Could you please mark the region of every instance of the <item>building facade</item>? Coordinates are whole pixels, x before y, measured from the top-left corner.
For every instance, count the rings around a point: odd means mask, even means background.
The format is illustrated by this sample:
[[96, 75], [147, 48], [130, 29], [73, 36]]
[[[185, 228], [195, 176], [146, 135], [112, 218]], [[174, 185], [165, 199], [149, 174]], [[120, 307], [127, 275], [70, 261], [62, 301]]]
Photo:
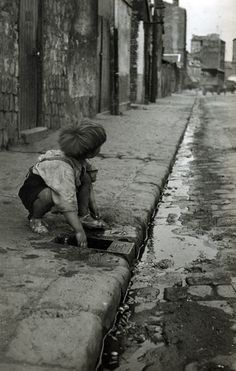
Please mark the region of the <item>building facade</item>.
[[82, 116], [92, 117], [98, 112], [110, 111], [117, 114], [122, 107], [127, 107], [130, 100], [130, 41], [132, 5], [128, 0], [28, 0], [0, 0], [0, 26], [1, 30], [0, 41], [1, 52], [0, 59], [0, 135], [0, 146], [5, 146], [18, 140], [22, 131], [42, 127], [56, 129], [80, 120]]
[[226, 61], [225, 64], [225, 80], [229, 79], [227, 78], [232, 78], [236, 80], [236, 38], [234, 38], [232, 44], [232, 61]]
[[185, 9], [180, 7], [178, 0], [173, 0], [173, 3], [164, 2], [165, 6], [164, 15], [164, 27], [163, 44], [164, 48], [163, 55], [165, 61], [176, 64], [179, 69], [179, 75], [178, 90], [181, 90], [184, 86], [186, 73], [187, 59], [186, 43], [187, 23], [187, 14]]
[[193, 35], [191, 42], [191, 55], [194, 61], [199, 61], [201, 65], [201, 74], [200, 85], [205, 86], [211, 86], [215, 89], [221, 91], [220, 90], [224, 83], [225, 52], [225, 41], [221, 40], [219, 34], [208, 34], [210, 35], [203, 36]]

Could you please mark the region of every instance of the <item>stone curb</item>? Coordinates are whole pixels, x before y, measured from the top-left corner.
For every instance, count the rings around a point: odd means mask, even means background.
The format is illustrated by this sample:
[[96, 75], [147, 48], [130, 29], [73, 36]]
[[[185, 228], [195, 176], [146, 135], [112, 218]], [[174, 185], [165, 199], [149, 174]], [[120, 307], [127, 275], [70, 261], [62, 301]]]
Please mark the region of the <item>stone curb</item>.
[[[0, 370], [8, 371], [39, 371], [66, 370], [89, 371], [94, 370], [102, 348], [103, 338], [115, 319], [117, 309], [130, 280], [130, 270], [126, 262], [121, 257], [116, 257], [118, 263], [116, 271], [113, 266], [109, 267], [103, 266], [103, 270], [109, 278], [109, 283], [103, 292], [102, 283], [105, 277], [94, 277], [93, 281], [89, 283], [92, 271], [92, 264], [89, 274], [83, 276], [83, 270], [72, 275], [73, 277], [58, 278], [51, 283], [38, 302], [38, 308], [26, 318], [23, 319], [17, 329], [16, 335], [10, 343], [6, 356], [0, 362]], [[177, 143], [172, 157], [162, 165], [158, 164], [154, 171], [159, 171], [160, 176], [157, 183], [153, 184], [152, 169], [146, 168], [144, 173], [137, 176], [129, 192], [143, 190], [146, 182], [152, 190], [147, 197], [140, 201], [143, 205], [141, 216], [138, 208], [134, 213], [138, 226], [135, 240], [140, 242], [144, 240], [149, 223], [161, 194], [162, 189], [174, 163], [175, 156], [183, 137], [188, 124], [188, 119]], [[83, 293], [90, 293], [92, 300], [85, 296], [85, 307], [81, 306], [81, 281], [85, 286]], [[102, 300], [94, 300], [98, 286], [102, 296]], [[88, 323], [89, 327], [84, 327], [83, 323]], [[188, 116], [190, 117], [195, 101]], [[101, 306], [101, 302], [105, 303], [105, 307]], [[70, 311], [68, 307], [66, 303], [70, 303]], [[49, 339], [43, 343], [42, 339]], [[133, 193], [128, 193], [128, 197]]]

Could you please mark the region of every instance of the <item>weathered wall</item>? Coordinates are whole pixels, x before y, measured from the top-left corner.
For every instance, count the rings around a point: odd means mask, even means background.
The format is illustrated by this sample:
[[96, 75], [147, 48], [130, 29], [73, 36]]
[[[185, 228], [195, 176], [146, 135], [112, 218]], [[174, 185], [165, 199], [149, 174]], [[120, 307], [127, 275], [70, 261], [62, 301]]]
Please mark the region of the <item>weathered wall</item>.
[[163, 36], [164, 54], [180, 54], [180, 60], [179, 67], [184, 67], [185, 69], [186, 63], [186, 25], [187, 19], [186, 10], [173, 4], [168, 3], [164, 2], [165, 6], [164, 15], [164, 28], [165, 32]]
[[47, 0], [44, 5], [43, 20], [44, 57], [43, 64], [43, 96], [44, 100], [43, 110], [45, 117], [45, 123], [47, 127], [56, 128], [62, 126], [72, 119], [80, 118], [80, 114], [87, 116], [93, 116], [96, 112], [96, 74], [97, 56], [96, 52], [97, 48], [97, 2], [92, 0], [81, 1], [69, 0]]
[[118, 29], [118, 43], [119, 65], [119, 100], [120, 106], [126, 108], [130, 101], [130, 46], [131, 24], [131, 12], [132, 14], [131, 8], [125, 1], [121, 0], [117, 5], [116, 13], [117, 17], [116, 22], [116, 26]]
[[180, 75], [180, 71], [174, 63], [163, 63], [162, 70], [162, 82], [161, 89], [162, 97], [168, 96], [177, 91], [179, 86]]
[[137, 102], [139, 103], [143, 103], [144, 101], [144, 62], [145, 64], [144, 55], [144, 26], [143, 22], [140, 22], [139, 25], [138, 39], [137, 68]]
[[134, 10], [133, 10], [132, 14], [131, 23], [131, 43], [130, 48], [131, 46], [130, 63], [130, 98], [131, 102], [136, 102], [137, 98], [137, 73], [138, 65], [137, 67], [138, 61], [137, 62], [138, 54], [138, 38], [139, 24], [139, 20], [138, 11]]
[[112, 0], [98, 0], [98, 15], [101, 16], [110, 21], [114, 21], [114, 1]]
[[0, 58], [0, 147], [8, 145], [9, 138], [13, 141], [17, 139], [18, 135], [18, 115], [19, 111], [18, 106], [19, 92], [18, 85], [18, 76], [19, 72], [18, 59], [19, 52], [18, 43], [18, 22], [19, 0], [0, 0], [0, 51], [1, 49]]
[[[44, 0], [42, 11], [42, 54], [41, 58], [42, 76], [42, 110], [38, 124], [50, 128], [58, 128], [80, 118], [84, 116], [92, 116], [96, 114], [96, 109], [97, 47], [97, 0]], [[20, 0], [0, 0], [0, 45], [1, 51], [0, 60], [0, 146], [12, 142], [18, 137], [20, 112], [18, 107], [19, 93], [19, 36], [18, 38]]]
[[141, 21], [138, 15], [138, 11], [133, 11], [132, 15], [131, 28], [131, 42], [130, 77], [130, 98], [131, 102], [144, 103], [144, 61], [145, 63], [144, 56], [145, 58], [144, 51], [144, 26], [143, 21]]

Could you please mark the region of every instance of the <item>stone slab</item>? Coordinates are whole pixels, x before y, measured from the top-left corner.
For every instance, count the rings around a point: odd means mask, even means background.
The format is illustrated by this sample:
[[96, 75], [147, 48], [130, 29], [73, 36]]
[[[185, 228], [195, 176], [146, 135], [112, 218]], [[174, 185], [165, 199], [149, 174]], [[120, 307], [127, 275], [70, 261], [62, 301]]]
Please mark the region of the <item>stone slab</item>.
[[230, 284], [231, 282], [231, 278], [229, 274], [228, 273], [220, 272], [215, 272], [217, 273], [198, 274], [198, 273], [187, 276], [186, 279], [187, 284], [192, 286], [201, 285], [215, 285]]
[[217, 287], [217, 294], [222, 297], [225, 298], [234, 298], [235, 300], [236, 296], [236, 293], [234, 289], [231, 285], [221, 285]]
[[211, 296], [213, 291], [211, 287], [207, 285], [200, 285], [198, 286], [190, 286], [190, 288], [188, 288], [188, 294], [191, 294], [189, 295], [194, 296], [202, 298]]
[[79, 315], [69, 318], [42, 318], [36, 314], [22, 321], [19, 325], [15, 339], [10, 343], [8, 351], [6, 355], [9, 360], [28, 363], [34, 366], [41, 366], [43, 365], [68, 368], [72, 368], [76, 370], [90, 371], [95, 369], [97, 359], [93, 355], [98, 355], [102, 345], [102, 325], [100, 319], [96, 316], [90, 313], [81, 312]]
[[108, 247], [107, 251], [115, 254], [120, 255], [126, 259], [131, 266], [136, 257], [135, 245], [136, 244], [127, 242], [119, 241], [113, 241], [111, 245]]

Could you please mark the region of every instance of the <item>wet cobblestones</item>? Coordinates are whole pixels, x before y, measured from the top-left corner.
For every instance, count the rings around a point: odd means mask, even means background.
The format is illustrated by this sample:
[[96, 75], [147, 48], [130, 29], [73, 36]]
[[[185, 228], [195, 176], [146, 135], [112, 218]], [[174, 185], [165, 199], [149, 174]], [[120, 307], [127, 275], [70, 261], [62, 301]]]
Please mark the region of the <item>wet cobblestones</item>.
[[[192, 370], [196, 371], [221, 369], [229, 371], [236, 370], [236, 352], [233, 338], [232, 327], [235, 320], [236, 298], [235, 270], [236, 266], [236, 194], [236, 157], [235, 126], [235, 96], [200, 98], [194, 108], [183, 142], [178, 152], [174, 166], [161, 200], [147, 246], [140, 263], [136, 267], [133, 280], [135, 308], [132, 316], [133, 326], [138, 332], [145, 335], [145, 345], [135, 345], [135, 339], [131, 337], [134, 343], [126, 343], [127, 348], [123, 356], [119, 371], [145, 370], [172, 371]], [[154, 336], [147, 333], [143, 324], [151, 318], [154, 323], [158, 309], [162, 314], [158, 318], [158, 330]], [[150, 292], [152, 288], [161, 292], [154, 300]], [[142, 358], [130, 358], [131, 351], [142, 354]], [[139, 295], [142, 287], [142, 294], [148, 289], [148, 296]], [[156, 343], [156, 348], [151, 345]], [[146, 345], [150, 340], [150, 346]]]

